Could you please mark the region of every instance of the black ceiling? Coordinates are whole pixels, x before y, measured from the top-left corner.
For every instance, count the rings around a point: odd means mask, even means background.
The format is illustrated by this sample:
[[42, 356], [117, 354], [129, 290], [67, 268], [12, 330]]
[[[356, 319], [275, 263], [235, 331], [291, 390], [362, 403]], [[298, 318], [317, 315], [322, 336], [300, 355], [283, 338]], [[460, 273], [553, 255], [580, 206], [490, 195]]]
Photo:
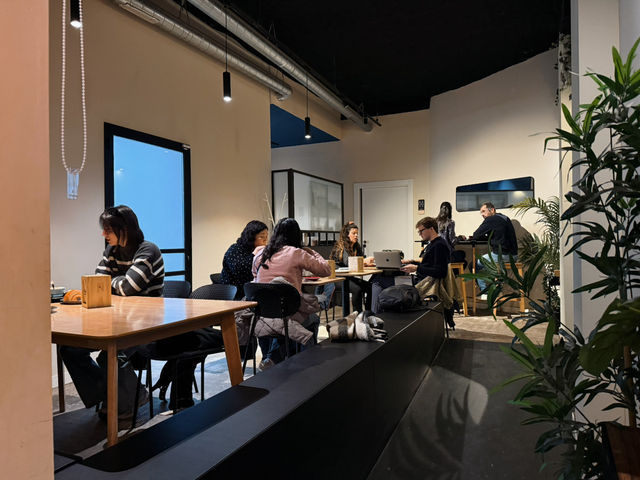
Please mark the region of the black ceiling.
[[551, 48], [558, 39], [559, 32], [570, 32], [569, 0], [423, 0], [391, 1], [369, 0], [231, 0], [227, 7], [262, 31], [273, 43], [319, 76], [327, 86], [353, 106], [373, 116], [419, 110], [428, 108], [432, 96], [463, 86], [530, 58]]

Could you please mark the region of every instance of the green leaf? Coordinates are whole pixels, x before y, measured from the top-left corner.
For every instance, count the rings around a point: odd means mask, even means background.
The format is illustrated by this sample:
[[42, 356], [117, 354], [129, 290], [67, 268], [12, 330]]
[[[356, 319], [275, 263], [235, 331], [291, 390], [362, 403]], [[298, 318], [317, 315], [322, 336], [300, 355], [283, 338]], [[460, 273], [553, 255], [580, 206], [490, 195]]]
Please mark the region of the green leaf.
[[540, 348], [535, 345], [528, 337], [524, 332], [512, 323], [506, 320], [503, 320], [504, 324], [513, 332], [516, 337], [520, 340], [527, 351], [533, 358], [537, 359], [541, 357], [542, 355]]

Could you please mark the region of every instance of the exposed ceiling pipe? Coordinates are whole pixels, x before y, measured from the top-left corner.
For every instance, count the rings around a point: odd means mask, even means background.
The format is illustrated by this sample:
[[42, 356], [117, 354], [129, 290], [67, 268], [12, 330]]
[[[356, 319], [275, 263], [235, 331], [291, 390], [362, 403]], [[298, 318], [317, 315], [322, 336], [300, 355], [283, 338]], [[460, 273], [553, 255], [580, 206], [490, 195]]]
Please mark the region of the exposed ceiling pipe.
[[[118, 5], [148, 22], [158, 26], [165, 31], [214, 58], [223, 62], [225, 61], [225, 48], [216, 45], [202, 36], [181, 25], [161, 12], [154, 9], [138, 0], [112, 0]], [[271, 89], [277, 93], [280, 100], [288, 98], [292, 92], [291, 87], [277, 78], [271, 76], [229, 51], [228, 56], [228, 65], [232, 67]]]
[[[354, 122], [365, 131], [372, 131], [372, 125], [358, 113], [344, 104], [344, 102], [311, 76], [300, 66], [280, 50], [274, 46], [243, 21], [229, 13], [226, 24], [228, 31], [244, 41], [290, 76], [306, 87], [334, 109]], [[221, 25], [225, 26], [226, 13], [224, 6], [213, 0], [186, 0]]]

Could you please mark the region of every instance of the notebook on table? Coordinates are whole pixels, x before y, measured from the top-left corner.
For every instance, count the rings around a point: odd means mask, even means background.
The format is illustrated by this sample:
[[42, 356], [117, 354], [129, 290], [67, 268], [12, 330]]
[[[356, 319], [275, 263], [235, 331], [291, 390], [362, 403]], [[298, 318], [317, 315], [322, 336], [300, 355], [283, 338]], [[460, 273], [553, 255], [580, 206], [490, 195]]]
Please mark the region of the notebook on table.
[[385, 270], [399, 270], [403, 266], [401, 262], [401, 252], [398, 250], [394, 250], [391, 251], [374, 252], [374, 256], [376, 267], [377, 268]]

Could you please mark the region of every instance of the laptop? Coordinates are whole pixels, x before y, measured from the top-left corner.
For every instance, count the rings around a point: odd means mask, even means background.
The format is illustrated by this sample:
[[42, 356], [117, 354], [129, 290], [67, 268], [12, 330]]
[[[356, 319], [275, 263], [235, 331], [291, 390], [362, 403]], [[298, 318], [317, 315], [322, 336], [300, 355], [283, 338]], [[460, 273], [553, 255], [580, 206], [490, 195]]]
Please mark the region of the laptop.
[[401, 251], [397, 250], [387, 250], [389, 251], [374, 252], [374, 256], [376, 267], [377, 268], [385, 270], [398, 270], [403, 266], [401, 262]]

